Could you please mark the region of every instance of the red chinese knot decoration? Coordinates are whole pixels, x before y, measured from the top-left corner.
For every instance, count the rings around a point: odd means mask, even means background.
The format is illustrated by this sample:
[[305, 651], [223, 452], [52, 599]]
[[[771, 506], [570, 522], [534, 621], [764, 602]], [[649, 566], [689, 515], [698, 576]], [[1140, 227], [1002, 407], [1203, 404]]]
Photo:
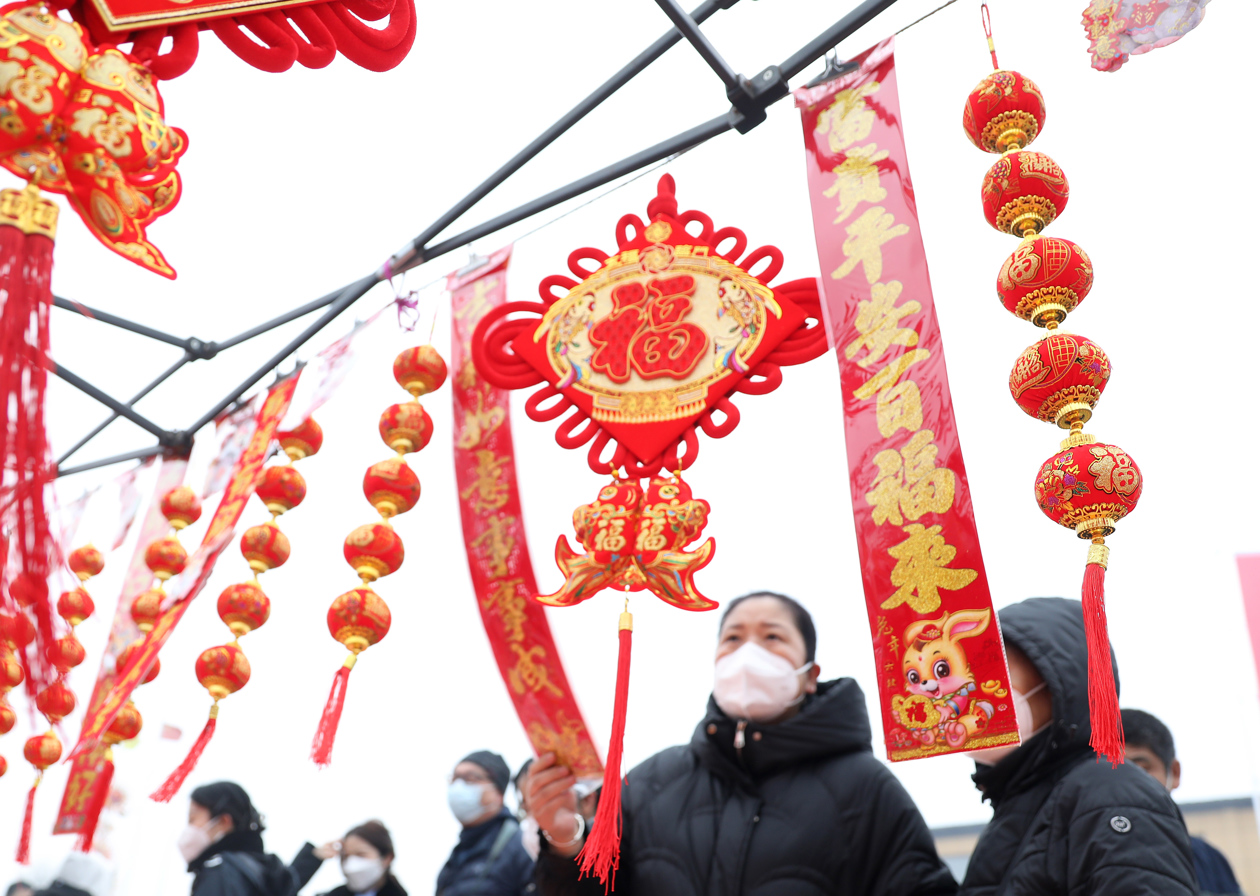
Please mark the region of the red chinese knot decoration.
[[1087, 641], [1092, 747], [1114, 764], [1124, 760], [1124, 745], [1105, 614], [1104, 577], [1109, 552], [1104, 540], [1136, 505], [1144, 484], [1138, 466], [1122, 448], [1100, 442], [1084, 430], [1111, 375], [1111, 360], [1097, 344], [1082, 336], [1061, 332], [1057, 328], [1091, 291], [1094, 270], [1086, 253], [1070, 240], [1043, 236], [1042, 231], [1064, 211], [1068, 196], [1067, 178], [1051, 157], [1026, 149], [1044, 125], [1044, 101], [1030, 81], [1018, 73], [996, 70], [970, 94], [964, 112], [964, 129], [974, 144], [987, 151], [1004, 153], [983, 179], [982, 202], [986, 220], [997, 229], [1023, 238], [1019, 247], [1002, 266], [997, 283], [999, 300], [1008, 311], [1049, 331], [1017, 358], [1009, 378], [1010, 393], [1025, 414], [1070, 431], [1059, 452], [1044, 462], [1035, 479], [1035, 500], [1045, 516], [1091, 542], [1081, 594]]

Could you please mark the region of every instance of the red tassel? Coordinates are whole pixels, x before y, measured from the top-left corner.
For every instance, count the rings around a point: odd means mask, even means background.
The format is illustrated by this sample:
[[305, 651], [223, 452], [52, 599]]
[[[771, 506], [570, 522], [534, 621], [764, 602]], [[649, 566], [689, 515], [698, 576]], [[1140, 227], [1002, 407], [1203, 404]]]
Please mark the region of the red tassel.
[[596, 814], [584, 846], [578, 856], [581, 876], [595, 875], [604, 884], [606, 893], [611, 892], [619, 863], [622, 832], [622, 786], [621, 763], [627, 710], [632, 638], [632, 615], [628, 612], [622, 612], [619, 623], [619, 648], [613, 720], [605, 768], [603, 785]]
[[325, 768], [330, 764], [336, 735], [343, 709], [349, 676], [357, 658], [355, 654], [350, 654], [336, 674], [312, 744], [311, 757], [318, 767]]
[[23, 823], [16, 858], [17, 863], [25, 865], [30, 863], [30, 845], [32, 828], [34, 803], [36, 792], [42, 778], [43, 771], [39, 771], [34, 782], [28, 793]]
[[98, 777], [92, 801], [85, 812], [84, 823], [80, 833], [77, 849], [83, 852], [90, 852], [99, 818], [107, 801], [114, 773], [114, 764], [112, 760], [112, 751], [107, 749], [103, 759], [103, 764]]
[[215, 732], [218, 712], [217, 701], [211, 708], [208, 722], [191, 748], [186, 758], [156, 791], [150, 795], [150, 799], [163, 803], [168, 802], [179, 790], [196, 765]]
[[1125, 744], [1118, 702], [1118, 694], [1112, 666], [1104, 597], [1104, 586], [1108, 549], [1101, 542], [1091, 545], [1082, 588], [1082, 603], [1087, 644], [1089, 697], [1091, 732], [1090, 744], [1098, 756], [1107, 758], [1115, 766], [1124, 761]]

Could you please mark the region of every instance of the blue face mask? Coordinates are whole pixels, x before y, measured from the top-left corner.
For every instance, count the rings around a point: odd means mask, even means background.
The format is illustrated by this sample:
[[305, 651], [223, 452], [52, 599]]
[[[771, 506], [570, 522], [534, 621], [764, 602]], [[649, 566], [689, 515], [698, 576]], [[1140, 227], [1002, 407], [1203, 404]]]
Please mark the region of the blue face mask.
[[453, 814], [461, 824], [468, 825], [485, 814], [486, 808], [482, 802], [485, 785], [472, 784], [459, 778], [450, 783], [448, 790], [448, 803]]

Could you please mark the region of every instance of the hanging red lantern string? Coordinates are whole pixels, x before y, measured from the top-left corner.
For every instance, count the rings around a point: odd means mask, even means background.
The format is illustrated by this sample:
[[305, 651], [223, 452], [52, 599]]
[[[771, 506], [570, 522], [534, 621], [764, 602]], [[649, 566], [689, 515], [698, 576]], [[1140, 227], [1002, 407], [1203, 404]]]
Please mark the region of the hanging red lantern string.
[[363, 584], [337, 597], [328, 610], [327, 621], [331, 636], [350, 651], [336, 674], [311, 747], [311, 758], [321, 768], [329, 766], [350, 675], [360, 653], [384, 638], [390, 629], [390, 608], [370, 586], [379, 578], [396, 572], [404, 561], [404, 546], [390, 524], [393, 517], [413, 509], [422, 493], [419, 479], [405, 461], [405, 454], [421, 451], [429, 442], [434, 428], [427, 413], [417, 399], [442, 387], [448, 375], [445, 361], [431, 344], [406, 349], [395, 358], [393, 370], [396, 381], [412, 395], [413, 400], [386, 408], [377, 426], [382, 439], [397, 455], [368, 467], [363, 480], [363, 493], [383, 521], [360, 526], [346, 537], [342, 554]]
[[1115, 765], [1124, 760], [1124, 745], [1107, 626], [1103, 584], [1109, 551], [1103, 540], [1136, 505], [1143, 487], [1142, 475], [1129, 454], [1084, 432], [1111, 374], [1111, 360], [1099, 346], [1087, 338], [1062, 331], [1060, 326], [1088, 295], [1093, 283], [1093, 267], [1085, 251], [1069, 240], [1044, 236], [1042, 231], [1065, 210], [1069, 193], [1066, 175], [1048, 155], [1026, 150], [1045, 125], [1045, 103], [1035, 83], [1019, 73], [997, 69], [987, 6], [982, 4], [982, 18], [995, 69], [969, 94], [962, 119], [965, 132], [978, 149], [1003, 154], [984, 177], [981, 200], [986, 218], [994, 228], [1022, 238], [1019, 248], [1002, 264], [997, 283], [998, 299], [1009, 312], [1049, 332], [1018, 357], [1008, 379], [1011, 396], [1026, 414], [1069, 431], [1057, 454], [1045, 461], [1034, 480], [1037, 505], [1049, 518], [1091, 542], [1081, 593], [1087, 641], [1091, 746]]
[[154, 801], [167, 802], [175, 795], [193, 769], [215, 733], [220, 700], [243, 688], [250, 680], [250, 665], [239, 644], [239, 639], [263, 626], [270, 617], [270, 600], [262, 589], [258, 577], [268, 571], [283, 565], [289, 558], [291, 550], [288, 539], [275, 523], [279, 516], [301, 504], [307, 493], [303, 476], [290, 463], [317, 453], [322, 443], [322, 430], [312, 418], [294, 430], [276, 434], [289, 464], [274, 465], [263, 469], [254, 493], [272, 515], [272, 520], [246, 530], [239, 542], [242, 554], [255, 576], [244, 582], [228, 586], [220, 595], [216, 606], [218, 614], [234, 637], [228, 644], [203, 651], [194, 666], [198, 680], [213, 700], [207, 723], [184, 760], [151, 796]]
[[[25, 679], [25, 673], [18, 654], [32, 643], [35, 637], [35, 628], [29, 618], [19, 610], [12, 615], [0, 614], [0, 736], [9, 733], [16, 723], [16, 715], [7, 698], [8, 692], [22, 684]], [[7, 772], [7, 760], [0, 755], [0, 778]]]

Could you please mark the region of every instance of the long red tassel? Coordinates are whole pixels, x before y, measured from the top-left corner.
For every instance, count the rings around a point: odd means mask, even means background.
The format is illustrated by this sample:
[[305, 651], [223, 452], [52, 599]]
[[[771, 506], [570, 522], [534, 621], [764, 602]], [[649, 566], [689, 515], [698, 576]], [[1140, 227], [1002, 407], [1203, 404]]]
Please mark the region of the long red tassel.
[[1115, 766], [1124, 761], [1125, 743], [1118, 702], [1118, 694], [1112, 667], [1104, 595], [1105, 573], [1109, 550], [1104, 544], [1096, 543], [1091, 545], [1082, 588], [1082, 603], [1087, 644], [1088, 670], [1088, 684], [1091, 730], [1090, 744], [1098, 756], [1107, 758]]
[[194, 743], [185, 759], [156, 791], [150, 795], [150, 799], [159, 802], [168, 802], [179, 790], [198, 762], [200, 757], [212, 738], [215, 731], [218, 713], [218, 702], [211, 707], [208, 721], [198, 738]]
[[115, 768], [112, 759], [112, 750], [107, 749], [103, 761], [103, 766], [98, 777], [91, 804], [87, 808], [76, 849], [83, 852], [90, 852], [99, 818], [107, 801]]
[[30, 862], [30, 846], [33, 818], [33, 812], [35, 796], [42, 777], [42, 770], [37, 775], [34, 783], [28, 793], [24, 818], [16, 858], [17, 863], [25, 865]]
[[326, 768], [331, 762], [333, 747], [344, 705], [349, 676], [357, 658], [355, 654], [350, 654], [336, 674], [313, 741], [311, 751], [311, 759], [321, 768]]
[[611, 891], [619, 864], [622, 829], [622, 783], [621, 766], [628, 699], [633, 623], [632, 615], [628, 611], [621, 614], [619, 622], [619, 650], [613, 718], [605, 767], [604, 779], [597, 810], [590, 832], [578, 857], [581, 876], [595, 875], [604, 884], [606, 893]]

